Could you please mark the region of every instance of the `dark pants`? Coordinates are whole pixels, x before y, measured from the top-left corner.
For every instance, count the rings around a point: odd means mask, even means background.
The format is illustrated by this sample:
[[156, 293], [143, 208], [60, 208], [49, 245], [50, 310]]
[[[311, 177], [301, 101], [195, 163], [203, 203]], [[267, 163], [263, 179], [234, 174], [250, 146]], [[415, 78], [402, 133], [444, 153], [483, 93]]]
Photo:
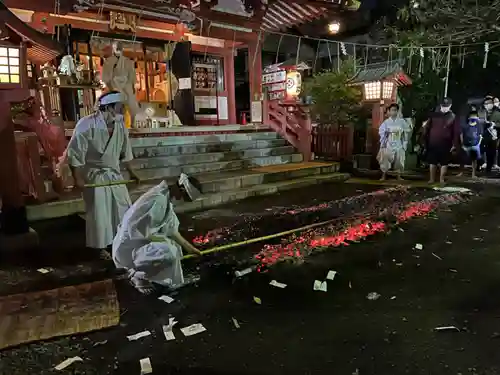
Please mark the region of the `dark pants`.
[[486, 162], [486, 172], [489, 173], [491, 172], [492, 168], [495, 163], [496, 159], [497, 143], [496, 141], [490, 141], [492, 140], [488, 141], [484, 141], [483, 144], [483, 150], [485, 154]]
[[446, 166], [450, 163], [451, 157], [451, 151], [452, 143], [442, 142], [444, 143], [433, 144], [429, 144], [427, 151], [427, 156], [426, 158], [428, 163], [432, 165]]

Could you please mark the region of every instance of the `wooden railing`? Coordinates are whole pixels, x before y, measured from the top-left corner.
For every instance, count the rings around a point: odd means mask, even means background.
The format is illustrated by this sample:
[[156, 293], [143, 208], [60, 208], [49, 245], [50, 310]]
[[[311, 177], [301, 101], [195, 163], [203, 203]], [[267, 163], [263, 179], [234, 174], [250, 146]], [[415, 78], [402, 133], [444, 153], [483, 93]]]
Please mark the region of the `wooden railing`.
[[15, 132], [17, 159], [21, 192], [31, 200], [41, 203], [54, 199], [64, 191], [64, 181], [56, 175], [55, 170], [57, 162], [64, 152], [67, 142], [64, 135], [64, 129], [60, 126], [56, 125], [47, 117], [45, 112], [36, 98], [30, 97], [24, 100], [10, 103], [11, 117], [19, 131]]
[[312, 134], [312, 151], [315, 157], [335, 161], [351, 161], [353, 148], [353, 132], [351, 127], [341, 127], [334, 125], [318, 125], [313, 127]]
[[312, 160], [312, 156], [311, 143], [312, 139], [311, 135], [312, 129], [309, 107], [295, 102], [263, 101], [263, 123], [269, 126], [286, 140], [300, 152], [302, 153], [304, 162]]

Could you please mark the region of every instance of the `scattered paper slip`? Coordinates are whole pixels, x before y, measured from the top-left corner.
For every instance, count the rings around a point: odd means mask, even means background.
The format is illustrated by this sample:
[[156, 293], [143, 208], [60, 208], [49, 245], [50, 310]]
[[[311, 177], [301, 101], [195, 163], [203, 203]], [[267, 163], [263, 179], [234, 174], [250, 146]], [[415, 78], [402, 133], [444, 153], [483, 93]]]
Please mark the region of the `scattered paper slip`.
[[488, 232], [488, 230], [486, 229], [482, 229], [481, 227], [480, 231], [484, 232]]
[[251, 268], [247, 268], [245, 269], [240, 271], [236, 271], [235, 274], [236, 277], [241, 277], [252, 272], [254, 270]]
[[368, 300], [376, 300], [380, 298], [381, 296], [380, 294], [375, 292], [372, 292], [368, 294], [367, 297]]
[[431, 254], [436, 258], [440, 260], [443, 260], [441, 257], [434, 253]]
[[239, 329], [240, 327], [240, 326], [237, 320], [233, 317], [232, 319], [233, 325], [234, 323], [235, 328]]
[[192, 325], [181, 329], [181, 332], [186, 336], [191, 336], [206, 331], [206, 329], [202, 324], [198, 323], [197, 323]]
[[315, 280], [313, 286], [313, 290], [316, 291], [320, 291], [327, 292], [327, 282], [325, 281], [322, 282], [318, 280]]
[[326, 278], [328, 280], [334, 280], [335, 277], [337, 273], [338, 272], [330, 270], [327, 275]]
[[149, 358], [144, 358], [140, 360], [141, 374], [142, 375], [148, 374], [152, 373], [152, 367], [151, 362]]
[[415, 249], [420, 250], [424, 249], [423, 248], [423, 245], [419, 243], [415, 244]]
[[146, 330], [147, 331], [140, 332], [136, 334], [128, 336], [127, 337], [128, 340], [130, 341], [134, 341], [144, 337], [152, 335], [151, 334], [151, 332]]
[[455, 326], [444, 326], [442, 327], [437, 327], [433, 329], [436, 331], [448, 331], [446, 330], [460, 331], [460, 329]]
[[41, 268], [37, 269], [38, 272], [44, 274], [50, 273], [52, 271], [49, 269], [44, 268]]
[[272, 280], [270, 283], [271, 286], [276, 286], [274, 287], [282, 288], [282, 289], [286, 287], [287, 285], [288, 284], [281, 283], [275, 280]]
[[255, 297], [255, 295], [253, 298], [254, 302], [260, 305], [262, 304], [262, 302], [260, 298], [259, 297]]
[[74, 362], [83, 361], [83, 360], [81, 357], [77, 356], [66, 359], [54, 368], [59, 371], [64, 369], [74, 363]]
[[175, 300], [171, 297], [166, 295], [161, 295], [163, 296], [158, 297], [158, 299], [163, 301], [169, 304], [173, 302]]
[[393, 296], [389, 299], [394, 300], [396, 299], [396, 296]]
[[453, 243], [450, 241], [446, 241], [446, 244], [450, 245]]
[[163, 332], [165, 337], [167, 341], [170, 341], [175, 340], [175, 336], [173, 332], [173, 328], [178, 322], [174, 320], [176, 319], [172, 317], [170, 318], [169, 319], [169, 324], [167, 325], [163, 325]]

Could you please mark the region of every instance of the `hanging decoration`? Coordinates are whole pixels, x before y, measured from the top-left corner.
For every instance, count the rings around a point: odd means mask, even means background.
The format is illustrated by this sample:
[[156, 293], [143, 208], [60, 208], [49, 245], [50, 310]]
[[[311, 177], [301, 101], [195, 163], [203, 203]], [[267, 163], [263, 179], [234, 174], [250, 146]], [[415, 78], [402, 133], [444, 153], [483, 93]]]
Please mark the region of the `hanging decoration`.
[[340, 48], [343, 55], [346, 56], [347, 54], [346, 47], [344, 43], [345, 42], [340, 42]]
[[487, 41], [484, 45], [484, 55], [483, 68], [486, 68], [487, 64], [489, 49], [489, 44]]

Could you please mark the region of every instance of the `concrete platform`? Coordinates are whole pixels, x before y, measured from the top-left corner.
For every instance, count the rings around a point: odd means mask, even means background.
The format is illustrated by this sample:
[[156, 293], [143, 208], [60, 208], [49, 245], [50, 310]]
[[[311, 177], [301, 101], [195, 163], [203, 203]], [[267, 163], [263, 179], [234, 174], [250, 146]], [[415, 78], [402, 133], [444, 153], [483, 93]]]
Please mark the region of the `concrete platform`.
[[[261, 167], [254, 169], [224, 172], [192, 174], [200, 180], [204, 194], [200, 199], [194, 202], [180, 204], [176, 209], [180, 213], [213, 207], [225, 203], [239, 200], [254, 196], [273, 194], [285, 190], [312, 185], [325, 181], [344, 181], [351, 176], [347, 174], [338, 173], [339, 167], [338, 163], [305, 162], [280, 166]], [[27, 211], [29, 220], [34, 221], [62, 217], [85, 212], [82, 198], [66, 198], [68, 199], [38, 205], [28, 206]], [[142, 193], [158, 182], [157, 180], [136, 186], [130, 185], [130, 193], [133, 200], [137, 199]]]

